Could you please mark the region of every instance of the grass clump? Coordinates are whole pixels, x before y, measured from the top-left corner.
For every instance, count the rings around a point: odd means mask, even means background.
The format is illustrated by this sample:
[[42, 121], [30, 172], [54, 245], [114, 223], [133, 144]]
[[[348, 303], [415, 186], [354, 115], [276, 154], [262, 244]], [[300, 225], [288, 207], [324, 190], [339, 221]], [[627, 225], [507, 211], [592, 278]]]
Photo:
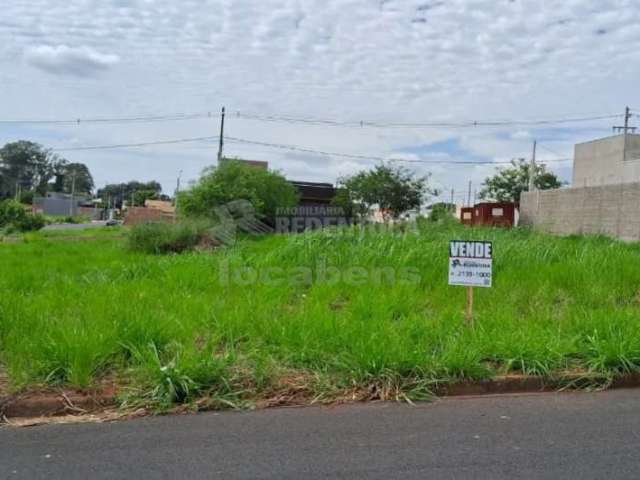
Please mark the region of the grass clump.
[[156, 254], [179, 253], [194, 248], [206, 238], [206, 225], [192, 222], [187, 223], [183, 222], [177, 224], [161, 223], [146, 223], [137, 225], [132, 228], [128, 236], [128, 244], [130, 249], [134, 251], [151, 254]]

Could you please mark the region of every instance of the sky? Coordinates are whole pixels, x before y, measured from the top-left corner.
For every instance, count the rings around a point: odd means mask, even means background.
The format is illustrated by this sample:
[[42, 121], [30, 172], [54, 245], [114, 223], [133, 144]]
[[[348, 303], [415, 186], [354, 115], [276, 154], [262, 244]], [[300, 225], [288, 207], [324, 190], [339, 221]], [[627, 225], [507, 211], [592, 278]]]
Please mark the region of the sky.
[[[4, 0], [0, 15], [0, 144], [21, 139], [35, 140], [71, 161], [88, 164], [97, 185], [132, 180], [157, 180], [171, 194], [181, 171], [183, 186], [195, 181], [205, 167], [216, 165], [217, 139], [139, 147], [87, 150], [63, 149], [218, 136], [221, 106], [226, 107], [224, 156], [266, 161], [291, 180], [331, 182], [390, 158], [421, 175], [431, 174], [431, 185], [462, 202], [471, 180], [473, 190], [480, 190], [483, 179], [510, 158], [531, 156], [533, 139], [538, 140], [538, 159], [567, 181], [571, 178], [571, 159], [575, 143], [611, 135], [613, 124], [620, 124], [627, 105], [640, 115], [640, 4], [633, 0], [113, 0]], [[615, 118], [535, 125], [534, 121], [619, 115]], [[320, 154], [233, 141], [230, 137], [324, 152]], [[21, 123], [17, 121], [77, 119], [80, 123]], [[82, 120], [140, 118], [145, 121], [90, 122]], [[496, 120], [507, 121], [496, 126], [481, 125]]]

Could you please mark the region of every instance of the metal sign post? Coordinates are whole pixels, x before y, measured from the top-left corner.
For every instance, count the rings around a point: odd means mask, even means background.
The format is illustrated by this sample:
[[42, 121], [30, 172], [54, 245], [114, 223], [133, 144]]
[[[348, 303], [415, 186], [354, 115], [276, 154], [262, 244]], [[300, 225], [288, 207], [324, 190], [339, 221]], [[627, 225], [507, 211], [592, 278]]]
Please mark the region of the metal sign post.
[[450, 242], [449, 263], [449, 285], [459, 286], [463, 286], [467, 287], [467, 298], [466, 319], [469, 325], [473, 325], [473, 317], [474, 287], [488, 288], [492, 286], [493, 248], [492, 242], [480, 241], [465, 241], [455, 240]]

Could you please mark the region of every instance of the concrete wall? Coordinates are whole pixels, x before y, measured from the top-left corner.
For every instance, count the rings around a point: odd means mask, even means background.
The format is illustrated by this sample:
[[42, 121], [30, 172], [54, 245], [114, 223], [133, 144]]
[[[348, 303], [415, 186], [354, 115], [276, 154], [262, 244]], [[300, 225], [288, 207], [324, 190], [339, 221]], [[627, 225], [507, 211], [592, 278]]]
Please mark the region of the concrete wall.
[[623, 135], [614, 136], [575, 145], [573, 176], [572, 186], [576, 188], [603, 185], [610, 185], [624, 183], [640, 182], [640, 135]]
[[520, 224], [534, 227], [552, 233], [564, 235], [573, 234], [603, 234], [625, 240], [640, 241], [640, 182], [624, 184], [528, 192], [522, 194], [520, 205]]

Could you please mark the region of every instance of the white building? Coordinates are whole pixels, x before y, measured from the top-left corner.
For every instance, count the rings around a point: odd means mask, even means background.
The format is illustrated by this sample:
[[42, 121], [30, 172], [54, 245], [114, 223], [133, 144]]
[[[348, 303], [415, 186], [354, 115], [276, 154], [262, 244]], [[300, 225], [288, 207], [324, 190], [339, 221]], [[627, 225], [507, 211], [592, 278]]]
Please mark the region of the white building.
[[575, 145], [572, 187], [576, 188], [591, 186], [608, 185], [625, 183], [640, 182], [640, 134], [622, 134]]

